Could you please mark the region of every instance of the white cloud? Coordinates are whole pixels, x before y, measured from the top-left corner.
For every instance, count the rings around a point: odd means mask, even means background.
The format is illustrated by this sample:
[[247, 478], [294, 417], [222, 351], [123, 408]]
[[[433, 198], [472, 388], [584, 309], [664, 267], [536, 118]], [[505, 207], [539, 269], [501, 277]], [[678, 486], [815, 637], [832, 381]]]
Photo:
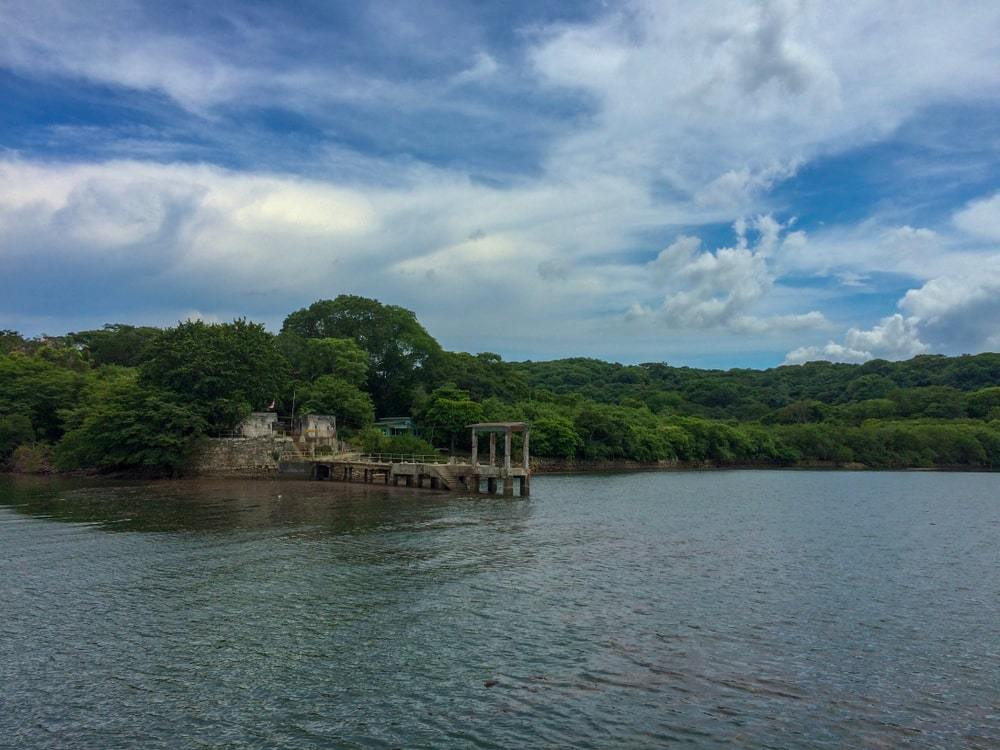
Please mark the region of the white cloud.
[[718, 0], [689, 4], [649, 2], [634, 2], [596, 23], [558, 27], [542, 37], [531, 58], [544, 82], [588, 93], [599, 106], [590, 128], [566, 137], [552, 154], [553, 167], [578, 171], [616, 168], [668, 183], [708, 204], [736, 204], [794, 172], [805, 159], [882, 137], [936, 97], [997, 91], [999, 79], [993, 51], [993, 31], [1000, 21], [1000, 7], [971, 0], [956, 4], [886, 2], [874, 0], [841, 4], [784, 1], [749, 3], [738, 0]]
[[[791, 290], [780, 283], [783, 275], [834, 274], [854, 289], [883, 272], [927, 282], [904, 299], [904, 313], [818, 349], [838, 357], [901, 356], [947, 339], [991, 342], [984, 331], [961, 328], [959, 319], [995, 320], [991, 281], [953, 281], [996, 260], [996, 248], [961, 243], [947, 229], [914, 226], [881, 218], [857, 225], [799, 232], [772, 217], [767, 193], [811, 160], [883, 137], [922, 108], [957, 99], [989, 100], [998, 89], [995, 37], [1000, 5], [972, 0], [949, 3], [860, 0], [850, 3], [720, 0], [693, 3], [629, 2], [590, 22], [524, 29], [525, 59], [497, 58], [476, 38], [422, 79], [330, 63], [322, 30], [252, 22], [231, 8], [224, 35], [173, 33], [132, 0], [112, 0], [95, 9], [75, 2], [13, 0], [0, 6], [0, 66], [33, 77], [59, 76], [159, 94], [211, 120], [235, 107], [283, 108], [323, 119], [341, 103], [381, 104], [396, 119], [410, 109], [469, 111], [493, 124], [503, 139], [511, 80], [535, 97], [571, 92], [586, 99], [591, 108], [549, 121], [534, 170], [501, 186], [472, 178], [460, 169], [422, 165], [405, 151], [383, 161], [331, 144], [320, 181], [189, 164], [118, 162], [45, 164], [10, 158], [0, 161], [0, 257], [19, 277], [20, 299], [43, 291], [39, 265], [68, 272], [98, 265], [121, 278], [116, 290], [186, 310], [239, 309], [251, 298], [269, 315], [347, 290], [417, 307], [434, 331], [457, 345], [474, 347], [493, 310], [504, 309], [511, 337], [535, 338], [543, 351], [553, 336], [595, 352], [600, 325], [626, 317], [660, 356], [665, 333], [693, 336], [701, 346], [773, 347], [773, 338], [830, 325], [815, 307], [816, 292]], [[961, 231], [996, 240], [997, 195], [967, 206], [953, 221]], [[439, 55], [425, 29], [399, 9], [390, 20], [395, 41]], [[695, 236], [700, 226], [757, 217], [736, 227], [736, 244], [708, 251]], [[687, 231], [648, 265], [636, 257], [660, 238]], [[955, 291], [963, 284], [974, 291], [971, 303]]]
[[1000, 192], [992, 196], [974, 201], [962, 210], [956, 213], [953, 219], [954, 224], [960, 229], [968, 234], [975, 235], [994, 240], [1000, 240]]
[[846, 334], [843, 343], [829, 342], [823, 346], [809, 346], [796, 349], [786, 356], [785, 364], [798, 364], [818, 360], [858, 363], [877, 358], [896, 360], [909, 358], [929, 351], [928, 346], [919, 339], [918, 322], [915, 318], [904, 318], [900, 313], [885, 318], [877, 325], [867, 331], [852, 327]]
[[874, 358], [903, 359], [931, 351], [950, 354], [971, 353], [1000, 350], [1000, 330], [996, 327], [1000, 317], [1000, 254], [982, 261], [977, 271], [963, 271], [934, 278], [917, 288], [909, 290], [897, 304], [903, 312], [883, 319], [880, 324], [867, 331], [853, 328], [846, 334], [843, 343], [829, 342], [823, 346], [805, 346], [788, 353], [786, 363], [793, 364], [818, 359], [836, 361], [861, 362]]
[[[654, 319], [667, 329], [725, 329], [741, 333], [768, 334], [774, 332], [826, 327], [827, 321], [819, 311], [761, 317], [751, 313], [774, 287], [775, 279], [769, 265], [769, 257], [781, 254], [785, 242], [790, 238], [794, 246], [801, 241], [801, 233], [797, 232], [782, 236], [795, 220], [782, 224], [769, 215], [761, 215], [749, 221], [741, 219], [734, 224], [736, 245], [703, 252], [700, 238], [682, 235], [661, 251], [647, 266], [665, 294], [659, 307], [641, 303], [632, 304], [626, 316], [627, 320], [647, 322]], [[749, 232], [755, 236], [752, 243], [748, 237]]]
[[908, 291], [900, 302], [900, 307], [909, 314], [920, 320], [922, 334], [933, 344], [935, 350], [953, 353], [969, 353], [987, 350], [1000, 351], [1000, 256], [995, 256], [991, 264], [985, 266], [975, 273], [933, 279], [919, 288]]
[[458, 85], [481, 82], [487, 80], [499, 71], [499, 66], [495, 59], [488, 53], [481, 51], [476, 54], [473, 64], [464, 70], [453, 76], [452, 82]]

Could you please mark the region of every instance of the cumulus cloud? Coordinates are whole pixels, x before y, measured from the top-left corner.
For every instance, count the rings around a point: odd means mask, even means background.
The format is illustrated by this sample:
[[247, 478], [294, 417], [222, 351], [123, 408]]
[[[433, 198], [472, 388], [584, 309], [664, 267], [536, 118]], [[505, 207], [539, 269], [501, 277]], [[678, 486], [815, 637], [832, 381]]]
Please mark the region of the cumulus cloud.
[[786, 355], [785, 364], [801, 364], [809, 361], [822, 360], [837, 362], [859, 363], [878, 358], [897, 360], [909, 358], [928, 351], [929, 347], [919, 339], [918, 322], [915, 318], [905, 318], [900, 313], [885, 318], [877, 325], [868, 330], [852, 328], [845, 335], [843, 343], [831, 341], [822, 346], [813, 346], [801, 347]]
[[992, 196], [974, 201], [953, 216], [953, 223], [964, 232], [993, 240], [1000, 240], [1000, 193]]
[[997, 325], [1000, 320], [1000, 257], [995, 257], [992, 264], [975, 273], [958, 276], [949, 276], [933, 279], [917, 289], [908, 291], [900, 302], [900, 307], [910, 315], [919, 320], [922, 333], [933, 345], [935, 350], [956, 353], [969, 353], [987, 350], [1000, 350], [1000, 330]]
[[803, 346], [789, 353], [785, 362], [791, 364], [820, 359], [833, 361], [860, 362], [874, 358], [903, 359], [931, 351], [952, 354], [1000, 350], [1000, 332], [997, 328], [1000, 310], [1000, 256], [992, 256], [978, 271], [947, 275], [934, 278], [917, 288], [907, 291], [897, 305], [906, 315], [898, 313], [882, 320], [880, 324], [867, 331], [853, 328], [846, 334], [843, 343], [829, 342], [823, 346]]
[[647, 266], [665, 292], [662, 303], [656, 308], [639, 302], [629, 308], [626, 318], [631, 321], [654, 319], [669, 329], [703, 329], [724, 328], [735, 332], [759, 334], [827, 326], [826, 318], [819, 311], [762, 317], [751, 314], [774, 286], [775, 278], [768, 264], [769, 257], [780, 253], [784, 242], [791, 236], [793, 244], [799, 241], [799, 233], [781, 236], [795, 220], [782, 224], [769, 215], [761, 215], [749, 221], [740, 219], [734, 225], [737, 244], [712, 251], [703, 250], [700, 238], [683, 235], [661, 251]]
[[[901, 356], [951, 336], [969, 342], [990, 340], [956, 323], [965, 316], [988, 316], [991, 286], [981, 279], [973, 302], [961, 300], [945, 281], [980, 266], [989, 248], [962, 246], [946, 230], [889, 220], [801, 231], [768, 201], [769, 192], [812, 161], [886, 136], [922, 108], [941, 101], [989, 99], [997, 90], [994, 31], [1000, 23], [1000, 6], [969, 0], [951, 4], [868, 0], [839, 5], [783, 0], [714, 0], [685, 4], [636, 0], [575, 22], [535, 22], [518, 30], [516, 45], [498, 52], [481, 31], [462, 32], [452, 45], [436, 44], [447, 2], [413, 12], [385, 5], [371, 59], [355, 46], [356, 65], [329, 52], [339, 47], [328, 26], [309, 27], [288, 10], [222, 3], [182, 33], [154, 2], [110, 0], [99, 11], [68, 0], [12, 1], [0, 6], [0, 66], [35, 81], [69, 80], [128, 90], [130, 107], [140, 92], [198, 114], [189, 120], [237, 139], [245, 113], [298, 113], [323, 133], [309, 157], [266, 173], [258, 162], [296, 138], [276, 131], [246, 150], [245, 171], [181, 162], [158, 142], [153, 161], [46, 162], [28, 157], [0, 160], [0, 254], [6, 267], [0, 311], [13, 320], [15, 306], [40, 316], [46, 294], [66, 292], [84, 312], [118, 317], [149, 303], [162, 314], [235, 309], [277, 315], [314, 298], [350, 290], [411, 305], [453, 346], [503, 348], [466, 333], [487, 327], [473, 312], [505, 306], [511, 337], [537, 337], [542, 351], [553, 337], [537, 320], [558, 321], [560, 340], [590, 352], [616, 338], [601, 336], [602, 325], [625, 318], [659, 356], [664, 332], [692, 335], [706, 346], [772, 346], [773, 338], [829, 326], [810, 293], [791, 290], [785, 277], [834, 275], [856, 291], [880, 273], [902, 274], [919, 284], [896, 315], [867, 331], [853, 328], [830, 356]], [[960, 232], [996, 239], [996, 197], [971, 204], [953, 220]], [[497, 143], [509, 144], [493, 161], [502, 178], [471, 169], [443, 145], [488, 154]], [[736, 220], [733, 245], [706, 250], [696, 235]], [[444, 131], [458, 115], [477, 126]], [[676, 237], [650, 264], [648, 251]], [[366, 155], [353, 150], [359, 140], [375, 144]], [[503, 173], [511, 152], [524, 160]], [[79, 282], [56, 285], [59, 273]], [[433, 148], [414, 144], [422, 132]], [[429, 117], [414, 126], [414, 110]]]

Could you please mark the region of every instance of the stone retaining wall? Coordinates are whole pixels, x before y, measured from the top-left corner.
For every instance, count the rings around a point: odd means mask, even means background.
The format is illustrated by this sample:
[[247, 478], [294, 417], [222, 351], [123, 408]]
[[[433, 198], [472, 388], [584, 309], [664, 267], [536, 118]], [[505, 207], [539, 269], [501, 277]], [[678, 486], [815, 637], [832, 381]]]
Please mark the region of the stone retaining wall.
[[655, 470], [678, 469], [680, 465], [677, 460], [668, 460], [652, 462], [641, 462], [624, 459], [570, 459], [531, 457], [531, 468], [533, 473], [564, 473]]
[[208, 439], [199, 457], [193, 467], [193, 473], [198, 476], [229, 477], [264, 477], [277, 476], [279, 462], [301, 459], [300, 454], [291, 438], [285, 437], [258, 437], [256, 438], [226, 438]]

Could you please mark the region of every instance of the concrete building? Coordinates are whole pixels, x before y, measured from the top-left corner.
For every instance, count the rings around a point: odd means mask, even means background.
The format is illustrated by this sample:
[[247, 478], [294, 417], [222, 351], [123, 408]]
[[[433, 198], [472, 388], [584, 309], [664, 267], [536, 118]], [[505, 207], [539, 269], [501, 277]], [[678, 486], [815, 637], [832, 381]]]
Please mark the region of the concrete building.
[[241, 423], [237, 430], [239, 437], [248, 438], [270, 437], [276, 430], [278, 417], [276, 413], [272, 412], [253, 412]]

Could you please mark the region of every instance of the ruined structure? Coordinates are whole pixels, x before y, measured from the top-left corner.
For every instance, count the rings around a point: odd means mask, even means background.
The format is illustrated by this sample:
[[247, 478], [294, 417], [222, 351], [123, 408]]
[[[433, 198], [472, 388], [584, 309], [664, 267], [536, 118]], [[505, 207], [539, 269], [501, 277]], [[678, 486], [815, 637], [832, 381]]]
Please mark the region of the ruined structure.
[[278, 417], [276, 413], [272, 412], [253, 412], [237, 427], [237, 433], [238, 437], [247, 438], [254, 438], [269, 437], [273, 435], [276, 430], [278, 423]]
[[[481, 493], [484, 481], [487, 493], [496, 493], [500, 488], [505, 496], [513, 495], [516, 479], [521, 497], [530, 494], [530, 479], [529, 426], [521, 421], [500, 423], [479, 423], [471, 425], [473, 451], [470, 461], [462, 461], [453, 457], [445, 463], [435, 456], [370, 455], [338, 459], [318, 459], [308, 462], [287, 461], [281, 464], [281, 472], [286, 475], [308, 477], [318, 480], [393, 484], [414, 488], [428, 487], [432, 489]], [[481, 462], [478, 448], [479, 438], [484, 434], [489, 436], [488, 462]], [[522, 437], [518, 461], [513, 461], [514, 435]], [[498, 461], [498, 450], [502, 446], [502, 461]], [[497, 435], [504, 437], [502, 445], [498, 445]]]

